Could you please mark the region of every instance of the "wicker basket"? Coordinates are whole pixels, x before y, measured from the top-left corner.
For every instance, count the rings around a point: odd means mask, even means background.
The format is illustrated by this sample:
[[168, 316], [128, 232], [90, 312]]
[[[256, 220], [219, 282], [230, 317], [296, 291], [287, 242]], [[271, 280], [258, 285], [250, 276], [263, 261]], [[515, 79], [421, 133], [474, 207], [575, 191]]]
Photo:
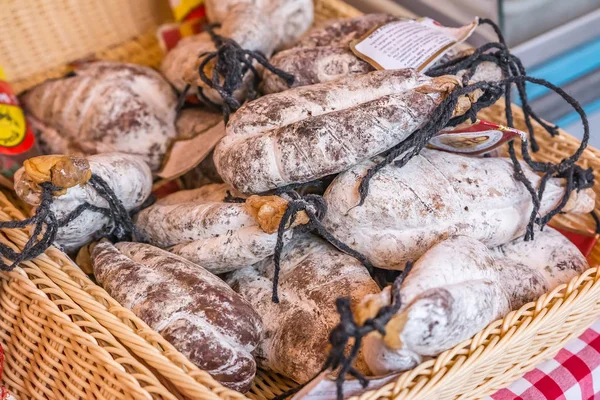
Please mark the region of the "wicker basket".
[[22, 81], [14, 87], [18, 91], [36, 83], [39, 78], [61, 76], [69, 70], [65, 63], [90, 56], [92, 52], [122, 43], [154, 28], [170, 16], [168, 1], [146, 0], [0, 0], [0, 65], [11, 81]]
[[[225, 388], [192, 364], [159, 335], [128, 310], [123, 308], [61, 252], [51, 247], [44, 255], [21, 265], [11, 273], [0, 273], [0, 339], [6, 355], [3, 382], [20, 399], [61, 399], [90, 398], [123, 399], [269, 399], [292, 387], [294, 383], [279, 375], [259, 371], [250, 392], [244, 395]], [[569, 340], [577, 336], [600, 315], [600, 271], [596, 266], [600, 260], [600, 244], [592, 252], [590, 259], [593, 267], [577, 278], [490, 325], [473, 338], [401, 375], [395, 381], [360, 395], [361, 399], [391, 398], [414, 399], [467, 399], [483, 397], [506, 385], [542, 361], [552, 357]], [[86, 26], [101, 8], [108, 21], [120, 25], [117, 36], [102, 37], [115, 26], [106, 25], [93, 33], [100, 38], [78, 36], [76, 31], [45, 27], [54, 31], [33, 34], [25, 32], [38, 45], [18, 55], [23, 59], [12, 64], [5, 60], [18, 60], [15, 55], [7, 56], [4, 32], [0, 32], [0, 62], [15, 79], [15, 89], [20, 91], [51, 77], [61, 76], [67, 68], [63, 62], [86, 55], [82, 50], [100, 49], [116, 42], [122, 42], [145, 27], [149, 31], [115, 47], [95, 52], [97, 58], [127, 61], [155, 66], [163, 56], [152, 33], [157, 23], [167, 15], [159, 5], [163, 0], [135, 0], [119, 1], [85, 0], [20, 1], [2, 0], [24, 16], [17, 21], [27, 22], [26, 10], [44, 12], [45, 20], [68, 21], [75, 17], [78, 26]], [[564, 133], [556, 139], [549, 139], [540, 131], [539, 141], [545, 150], [544, 159], [557, 161], [572, 153], [579, 144], [577, 140]], [[318, 19], [356, 16], [358, 11], [335, 0], [315, 0]], [[24, 218], [12, 193], [0, 193], [0, 221]], [[24, 62], [36, 59], [39, 49], [47, 50], [46, 39], [57, 36], [65, 40], [56, 54], [49, 55], [42, 67]], [[20, 249], [28, 238], [26, 230], [8, 230], [0, 233], [0, 242]], [[582, 164], [600, 170], [600, 152], [590, 148], [584, 154]], [[497, 105], [483, 112], [486, 119], [503, 123], [503, 106]], [[588, 217], [562, 217], [565, 223], [582, 228], [594, 226]], [[128, 10], [124, 19], [111, 19], [120, 13], [114, 10]], [[522, 124], [522, 113], [515, 108], [516, 124]], [[72, 43], [77, 43], [72, 52], [64, 50]], [[18, 62], [23, 62], [28, 68], [17, 69]], [[600, 196], [600, 183], [594, 187]], [[123, 30], [128, 23], [131, 30]]]

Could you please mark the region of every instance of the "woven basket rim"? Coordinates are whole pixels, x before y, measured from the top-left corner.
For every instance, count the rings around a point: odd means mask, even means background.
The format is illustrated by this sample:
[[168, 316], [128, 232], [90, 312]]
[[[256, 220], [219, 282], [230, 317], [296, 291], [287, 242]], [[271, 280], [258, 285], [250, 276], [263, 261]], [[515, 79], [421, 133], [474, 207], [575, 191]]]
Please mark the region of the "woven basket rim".
[[[466, 362], [470, 357], [479, 355], [485, 350], [501, 345], [509, 340], [516, 331], [526, 328], [536, 320], [538, 324], [551, 310], [572, 303], [579, 296], [584, 296], [594, 288], [600, 292], [600, 267], [590, 267], [580, 275], [544, 294], [535, 301], [526, 304], [517, 310], [513, 310], [506, 316], [491, 323], [473, 337], [464, 341], [450, 349], [427, 361], [423, 362], [413, 369], [398, 373], [394, 381], [365, 392], [358, 396], [348, 397], [352, 400], [376, 399], [382, 397], [398, 396], [401, 390], [407, 391], [423, 384], [424, 380], [436, 382], [443, 378], [447, 378], [448, 371]], [[553, 356], [561, 349], [559, 348], [549, 354], [548, 358]], [[577, 337], [582, 332], [573, 332], [571, 337]], [[532, 364], [532, 368], [538, 364]]]
[[[90, 321], [101, 322], [97, 325], [109, 334], [107, 326], [112, 327], [115, 348], [121, 342], [129, 348], [134, 347], [142, 351], [142, 355], [138, 354], [145, 362], [182, 386], [189, 389], [189, 395], [208, 399], [212, 398], [245, 399], [244, 395], [221, 385], [206, 372], [199, 369], [176, 350], [172, 345], [129, 310], [123, 307], [108, 295], [105, 290], [90, 280], [65, 253], [53, 246], [46, 253], [31, 261], [24, 262], [31, 268], [14, 268], [31, 279], [40, 274], [46, 276], [49, 272], [53, 279], [48, 279], [54, 286], [54, 293], [58, 293], [71, 302], [73, 307], [81, 310], [80, 314], [89, 316]], [[2, 191], [0, 191], [0, 220], [19, 219], [25, 218], [21, 211], [12, 205]], [[6, 233], [13, 243], [19, 243], [21, 248], [28, 239], [28, 232], [23, 229], [10, 231]], [[175, 399], [164, 389], [164, 396]], [[61, 282], [60, 288], [54, 284], [55, 281]], [[147, 375], [153, 378], [153, 374], [148, 371]], [[124, 353], [129, 352], [123, 348]], [[75, 303], [72, 299], [79, 300]]]
[[[445, 382], [449, 382], [467, 368], [484, 359], [490, 353], [514, 344], [514, 338], [528, 333], [537, 334], [536, 329], [558, 313], [567, 313], [576, 303], [600, 298], [600, 268], [595, 266], [569, 282], [512, 312], [502, 319], [493, 322], [473, 337], [411, 370], [400, 373], [394, 381], [377, 388], [373, 388], [353, 398], [362, 400], [383, 397], [405, 397], [430, 396]], [[118, 340], [130, 340], [130, 345], [138, 345], [137, 351], [152, 353], [159, 352], [166, 361], [162, 373], [180, 388], [188, 389], [201, 398], [256, 398], [262, 400], [281, 393], [290, 383], [260, 371], [258, 375], [261, 380], [246, 396], [223, 387], [205, 372], [198, 369], [130, 311], [122, 307], [100, 287], [93, 284], [74, 264], [66, 255], [55, 248], [50, 248], [43, 257], [30, 263], [41, 271], [54, 271], [53, 279], [69, 299], [77, 299], [82, 303], [72, 302], [97, 321], [102, 327], [111, 326], [122, 335]], [[154, 27], [152, 31], [122, 45], [98, 53], [98, 58], [122, 61], [130, 60], [132, 53], [139, 54], [155, 44]], [[493, 379], [479, 386], [478, 395], [495, 391], [502, 378], [516, 376], [546, 358], [553, 356], [560, 348], [549, 344], [548, 349], [537, 353], [530, 363], [507, 368], [497, 380]], [[361, 15], [357, 10], [338, 0], [316, 0], [316, 7], [322, 15], [346, 18]], [[15, 89], [21, 91], [49, 77], [58, 77], [69, 71], [67, 66], [59, 66], [41, 75], [28, 77], [15, 83]], [[562, 148], [570, 149], [577, 145], [578, 141], [563, 131], [552, 143], [552, 151], [560, 153]], [[589, 148], [584, 153], [583, 164], [591, 163], [600, 164], [600, 150]], [[0, 276], [24, 280], [27, 268], [8, 274], [1, 272]], [[19, 211], [1, 194], [0, 203], [9, 202], [11, 210], [5, 213], [14, 219]], [[564, 216], [563, 220], [580, 225], [588, 223], [578, 217]], [[592, 258], [600, 261], [600, 244], [595, 246]], [[562, 339], [561, 343], [577, 335], [582, 328], [578, 328]], [[594, 310], [595, 314], [590, 312], [582, 320], [595, 318], [599, 312]], [[487, 111], [491, 114], [498, 113], [496, 104]], [[516, 123], [522, 117], [517, 106]], [[596, 193], [600, 193], [600, 186], [595, 186]], [[167, 366], [176, 368], [169, 373]], [[138, 59], [144, 64], [145, 60], [142, 56]], [[600, 204], [600, 195], [595, 208]], [[7, 209], [3, 204], [1, 212]], [[22, 242], [22, 237], [15, 240]]]
[[[126, 386], [128, 390], [149, 399], [149, 395], [136, 379], [124, 369], [123, 365], [127, 365], [141, 374], [144, 373], [148, 375], [148, 384], [154, 386], [156, 391], [161, 392], [168, 398], [168, 393], [157, 380], [152, 381], [152, 376], [147, 369], [133, 358], [123, 357], [127, 352], [106, 328], [99, 324], [90, 316], [82, 310], [80, 306], [64, 293], [58, 287], [45, 273], [38, 268], [37, 263], [43, 261], [44, 255], [39, 259], [27, 261], [22, 263], [12, 271], [3, 273], [10, 277], [11, 282], [24, 288], [37, 303], [50, 311], [50, 316], [54, 319], [79, 341], [84, 343], [87, 348], [103, 361], [102, 367], [118, 377]], [[28, 236], [18, 238], [23, 232], [14, 231], [3, 233], [11, 239], [11, 243], [4, 243], [16, 250], [15, 242], [23, 246]], [[0, 191], [0, 218], [4, 220], [9, 220], [16, 215], [9, 216], [3, 208], [10, 202]], [[11, 290], [9, 286], [3, 284], [3, 290]], [[117, 355], [121, 358], [121, 363], [114, 360]], [[77, 321], [72, 320], [73, 315], [77, 315]], [[49, 299], [50, 293], [55, 300]], [[100, 345], [99, 340], [107, 344]], [[61, 308], [56, 304], [58, 300]], [[110, 353], [107, 348], [111, 349]], [[65, 311], [69, 311], [68, 315]]]

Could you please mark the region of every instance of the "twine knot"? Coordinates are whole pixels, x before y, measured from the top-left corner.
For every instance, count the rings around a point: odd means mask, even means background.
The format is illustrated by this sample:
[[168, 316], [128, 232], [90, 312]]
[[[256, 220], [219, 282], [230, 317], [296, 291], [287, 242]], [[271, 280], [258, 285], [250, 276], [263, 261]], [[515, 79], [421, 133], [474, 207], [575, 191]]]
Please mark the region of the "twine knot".
[[[213, 52], [207, 52], [200, 55], [201, 61], [198, 68], [200, 80], [210, 88], [216, 91], [223, 101], [222, 110], [226, 124], [231, 113], [237, 110], [242, 105], [233, 94], [244, 86], [244, 79], [248, 72], [252, 72], [252, 82], [247, 88], [247, 98], [251, 100], [257, 97], [261, 77], [253, 63], [255, 61], [279, 77], [291, 87], [295, 80], [294, 76], [273, 66], [262, 52], [243, 49], [237, 42], [216, 33], [214, 29], [221, 25], [213, 24], [205, 27], [214, 43], [217, 50]], [[219, 107], [207, 97], [199, 86], [198, 94], [204, 102], [215, 107]], [[212, 60], [212, 68], [207, 67]]]
[[98, 175], [92, 174], [88, 182], [108, 204], [108, 209], [95, 206], [86, 202], [80, 205], [59, 221], [51, 209], [56, 194], [64, 189], [49, 182], [43, 182], [38, 185], [42, 188], [40, 196], [41, 200], [34, 216], [20, 221], [10, 221], [0, 222], [0, 229], [9, 229], [33, 227], [32, 233], [21, 252], [16, 252], [8, 246], [0, 243], [0, 255], [10, 261], [9, 265], [0, 260], [0, 270], [11, 271], [20, 263], [34, 258], [45, 252], [54, 243], [59, 228], [67, 225], [87, 210], [100, 213], [108, 218], [109, 222], [96, 234], [96, 238], [112, 236], [117, 240], [133, 240], [136, 235], [135, 227], [128, 212], [107, 183]]
[[327, 206], [326, 202], [322, 196], [314, 194], [309, 194], [302, 196], [295, 191], [291, 190], [282, 194], [282, 197], [287, 197], [289, 201], [288, 205], [280, 222], [277, 232], [277, 240], [273, 257], [274, 263], [273, 293], [272, 298], [272, 302], [279, 303], [278, 290], [281, 258], [284, 242], [284, 234], [290, 225], [292, 225], [298, 213], [304, 211], [309, 219], [309, 223], [305, 225], [303, 229], [310, 231], [314, 231], [334, 246], [343, 252], [359, 260], [369, 271], [373, 271], [373, 265], [364, 255], [351, 248], [328, 232], [321, 222], [327, 212]]
[[[584, 169], [578, 165], [573, 165], [573, 185], [575, 189], [579, 190], [592, 187], [594, 186], [594, 182], [595, 180], [592, 168]], [[564, 174], [559, 174], [559, 177], [565, 178]]]
[[[401, 285], [412, 269], [412, 263], [408, 262], [401, 274], [397, 277], [392, 286], [390, 304], [378, 310], [375, 316], [366, 320], [361, 324], [357, 322], [352, 311], [350, 299], [345, 297], [336, 299], [336, 309], [340, 317], [340, 322], [330, 331], [329, 338], [330, 349], [325, 363], [315, 377], [328, 369], [335, 370], [339, 369], [336, 379], [337, 400], [343, 400], [343, 384], [347, 375], [356, 378], [365, 389], [368, 385], [370, 380], [352, 366], [358, 354], [364, 337], [370, 333], [375, 331], [385, 336], [385, 327], [395, 314], [400, 310], [402, 305], [400, 291]], [[311, 381], [310, 380], [295, 388], [278, 396], [273, 400], [281, 400], [297, 392]], [[349, 352], [346, 350], [350, 346]]]

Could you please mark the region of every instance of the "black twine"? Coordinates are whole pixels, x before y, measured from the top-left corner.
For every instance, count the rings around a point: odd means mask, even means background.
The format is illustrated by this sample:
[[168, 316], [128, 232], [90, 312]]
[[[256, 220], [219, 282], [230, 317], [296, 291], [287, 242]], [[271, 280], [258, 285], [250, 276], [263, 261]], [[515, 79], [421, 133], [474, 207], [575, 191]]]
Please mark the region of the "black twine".
[[0, 255], [10, 261], [10, 265], [0, 259], [0, 270], [11, 271], [20, 263], [34, 258], [45, 252], [55, 240], [59, 228], [67, 225], [87, 210], [100, 213], [109, 218], [111, 222], [99, 232], [100, 237], [113, 236], [118, 240], [132, 240], [135, 236], [135, 228], [129, 214], [107, 183], [99, 175], [92, 174], [89, 183], [97, 192], [104, 199], [108, 202], [110, 208], [102, 208], [86, 203], [81, 204], [77, 208], [60, 220], [58, 220], [51, 208], [54, 198], [54, 193], [62, 189], [49, 182], [41, 183], [41, 201], [34, 216], [20, 221], [6, 221], [0, 222], [0, 229], [10, 229], [25, 228], [29, 226], [33, 226], [33, 232], [20, 253], [15, 251], [7, 245], [0, 243]]
[[108, 202], [109, 206], [108, 210], [110, 219], [112, 223], [112, 227], [109, 228], [109, 234], [116, 237], [118, 241], [125, 240], [132, 240], [136, 235], [136, 228], [128, 212], [121, 201], [110, 187], [100, 176], [93, 174], [88, 183], [91, 184], [98, 194]]
[[188, 93], [192, 85], [188, 83], [184, 88], [184, 90], [180, 93], [178, 98], [177, 101], [175, 111], [176, 109], [176, 115], [179, 116], [183, 107], [184, 107]]
[[363, 254], [351, 248], [328, 232], [321, 222], [327, 211], [327, 204], [322, 196], [314, 194], [307, 194], [302, 197], [296, 191], [289, 191], [282, 195], [290, 198], [286, 209], [280, 221], [277, 233], [277, 240], [273, 257], [274, 263], [274, 272], [272, 302], [279, 303], [278, 290], [278, 286], [280, 270], [281, 255], [284, 243], [284, 235], [287, 228], [293, 224], [299, 211], [305, 211], [309, 219], [309, 223], [303, 228], [310, 231], [315, 231], [331, 244], [343, 252], [357, 259], [370, 271], [374, 268], [371, 263]]
[[227, 190], [223, 201], [226, 203], [243, 203], [247, 200], [245, 198], [233, 196], [229, 189]]
[[[247, 99], [255, 99], [258, 95], [258, 88], [261, 78], [253, 63], [255, 61], [283, 80], [291, 87], [295, 81], [294, 76], [273, 66], [261, 52], [243, 49], [236, 41], [218, 34], [214, 31], [219, 25], [213, 24], [205, 27], [216, 47], [217, 51], [200, 54], [202, 60], [198, 68], [199, 76], [204, 84], [216, 91], [223, 100], [222, 109], [226, 124], [231, 113], [239, 108], [242, 104], [234, 96], [234, 92], [242, 88], [246, 74], [252, 72], [252, 83], [248, 88]], [[214, 59], [214, 66], [211, 77], [207, 76], [204, 69]], [[198, 93], [202, 100], [214, 105], [216, 104], [209, 100], [200, 89]]]
[[[301, 194], [307, 193], [319, 194], [323, 194], [329, 185], [338, 174], [331, 174], [311, 181], [299, 183], [293, 183], [279, 187], [271, 192], [276, 195], [280, 195], [293, 190]], [[263, 193], [268, 195], [268, 192]]]
[[[562, 89], [543, 79], [534, 78], [526, 75], [526, 71], [518, 57], [511, 54], [497, 25], [488, 19], [480, 19], [479, 23], [492, 25], [499, 38], [499, 42], [494, 42], [483, 45], [470, 55], [451, 60], [446, 63], [428, 70], [427, 75], [438, 76], [449, 74], [455, 75], [461, 71], [468, 70], [463, 79], [465, 86], [456, 89], [441, 102], [433, 112], [430, 120], [407, 139], [390, 150], [381, 163], [369, 169], [359, 185], [360, 200], [359, 206], [364, 204], [368, 192], [370, 179], [380, 170], [392, 162], [398, 167], [404, 166], [410, 159], [419, 154], [433, 136], [445, 127], [457, 125], [469, 119], [475, 122], [477, 111], [493, 104], [504, 94], [507, 125], [513, 128], [514, 120], [511, 105], [511, 85], [515, 85], [522, 103], [523, 112], [530, 139], [521, 141], [522, 158], [533, 171], [543, 174], [537, 191], [527, 178], [517, 157], [513, 141], [508, 144], [509, 154], [513, 164], [515, 178], [524, 184], [532, 199], [533, 206], [525, 236], [525, 241], [533, 239], [535, 223], [543, 227], [552, 217], [561, 212], [573, 190], [579, 190], [593, 186], [594, 178], [591, 169], [585, 170], [575, 164], [581, 156], [588, 143], [589, 137], [589, 125], [586, 114], [579, 103]], [[531, 142], [532, 152], [538, 151], [539, 147], [535, 139], [534, 129], [531, 120], [535, 120], [552, 136], [558, 135], [558, 127], [547, 123], [534, 113], [528, 102], [526, 91], [526, 82], [545, 86], [559, 95], [580, 115], [584, 129], [584, 134], [580, 146], [575, 153], [556, 164], [533, 161], [527, 144]], [[566, 179], [567, 183], [564, 195], [560, 203], [543, 218], [538, 216], [546, 183], [553, 177]], [[486, 61], [493, 62], [501, 68], [505, 78], [496, 82], [479, 82], [472, 84], [467, 84], [479, 64]], [[459, 97], [475, 90], [481, 89], [484, 93], [464, 116], [451, 118]]]
[[[34, 216], [20, 221], [6, 221], [0, 222], [0, 228], [5, 229], [10, 229], [25, 228], [30, 225], [34, 227], [32, 234], [26, 243], [21, 252], [17, 252], [7, 245], [0, 243], [0, 254], [12, 263], [6, 264], [4, 260], [0, 260], [0, 269], [4, 271], [12, 271], [19, 263], [38, 256], [44, 252], [51, 244], [54, 240], [58, 227], [58, 223], [55, 216], [50, 210], [50, 206], [53, 201], [53, 193], [61, 189], [48, 182], [40, 184], [42, 189], [41, 196], [41, 201]], [[41, 237], [38, 239], [45, 225], [46, 228]]]
[[[492, 26], [499, 38], [499, 43], [491, 43], [483, 46], [470, 55], [452, 61], [428, 71], [429, 76], [438, 76], [448, 74], [456, 75], [461, 70], [470, 69], [463, 78], [465, 87], [455, 90], [439, 104], [428, 123], [414, 133], [404, 142], [391, 149], [385, 157], [384, 161], [368, 170], [359, 187], [360, 205], [363, 204], [368, 193], [369, 181], [383, 167], [393, 162], [400, 167], [404, 166], [411, 158], [418, 154], [438, 131], [447, 126], [455, 126], [469, 119], [475, 121], [477, 111], [494, 103], [504, 94], [506, 102], [506, 115], [508, 126], [513, 126], [512, 110], [510, 106], [510, 88], [514, 82], [523, 105], [525, 121], [529, 131], [533, 152], [537, 151], [539, 147], [536, 142], [531, 119], [537, 120], [551, 136], [558, 135], [558, 128], [545, 122], [534, 113], [528, 103], [525, 87], [525, 81], [545, 86], [557, 93], [571, 105], [580, 115], [584, 128], [584, 136], [580, 146], [574, 154], [557, 164], [533, 162], [528, 151], [528, 141], [522, 141], [521, 148], [524, 160], [534, 171], [543, 173], [537, 192], [526, 177], [516, 156], [513, 142], [509, 142], [509, 151], [513, 165], [516, 179], [524, 183], [531, 195], [534, 206], [525, 239], [533, 239], [533, 224], [537, 223], [543, 226], [564, 207], [572, 191], [593, 186], [593, 174], [591, 169], [585, 170], [575, 164], [585, 148], [589, 139], [589, 125], [585, 113], [578, 102], [561, 89], [544, 80], [528, 77], [521, 61], [509, 52], [502, 34], [497, 25], [488, 19], [480, 19], [478, 24], [488, 24]], [[400, 286], [412, 267], [412, 263], [407, 263], [405, 270], [395, 281], [392, 290], [392, 304], [381, 309], [375, 318], [367, 320], [363, 326], [359, 327], [353, 317], [350, 307], [350, 300], [346, 298], [337, 299], [336, 303], [341, 323], [330, 332], [331, 351], [323, 367], [317, 376], [329, 368], [334, 369], [341, 368], [336, 380], [337, 400], [343, 400], [343, 384], [347, 374], [356, 377], [365, 388], [369, 381], [351, 366], [358, 353], [363, 337], [370, 332], [377, 331], [385, 336], [384, 327], [401, 307]], [[543, 218], [537, 217], [544, 188], [551, 177], [565, 178], [567, 182], [565, 193], [559, 205]], [[499, 82], [484, 82], [468, 85], [477, 65], [485, 61], [492, 61], [501, 67], [505, 78]], [[481, 89], [484, 93], [477, 103], [473, 104], [471, 110], [463, 116], [452, 118], [452, 113], [460, 97], [476, 89]], [[275, 398], [281, 400], [299, 391], [307, 382]], [[345, 350], [353, 337], [354, 343], [347, 357]], [[600, 218], [593, 212], [591, 213], [599, 229]], [[487, 53], [493, 49], [497, 49], [496, 53]], [[401, 160], [395, 159], [402, 155]]]
[[[336, 307], [340, 317], [340, 323], [330, 332], [329, 341], [331, 348], [324, 365], [315, 377], [329, 369], [333, 371], [340, 369], [335, 380], [336, 384], [337, 400], [343, 400], [343, 385], [348, 374], [357, 379], [365, 389], [370, 381], [352, 366], [361, 347], [363, 338], [370, 333], [375, 331], [385, 336], [385, 327], [396, 313], [401, 309], [401, 286], [405, 279], [412, 269], [413, 264], [408, 262], [405, 268], [392, 285], [390, 305], [381, 308], [375, 317], [368, 319], [361, 325], [357, 324], [351, 309], [351, 300], [347, 298], [337, 298]], [[296, 393], [309, 383], [312, 379], [278, 396], [273, 400], [282, 400]], [[354, 339], [348, 355], [346, 350], [350, 343]]]
[[[454, 126], [460, 124], [468, 119], [475, 120], [477, 111], [494, 103], [502, 96], [503, 90], [500, 84], [493, 82], [478, 82], [471, 85], [457, 88], [444, 99], [436, 108], [433, 112], [431, 117], [424, 126], [418, 129], [405, 140], [388, 151], [382, 162], [370, 168], [362, 179], [358, 190], [360, 197], [359, 206], [363, 205], [368, 193], [370, 180], [382, 169], [393, 162], [396, 166], [401, 167], [405, 165], [408, 161], [418, 154], [439, 131], [447, 126]], [[452, 118], [452, 115], [460, 97], [468, 94], [477, 89], [481, 89], [485, 92], [466, 114]], [[400, 160], [395, 159], [402, 155]]]
[[[427, 75], [432, 76], [438, 76], [450, 74], [455, 75], [462, 71], [467, 71], [463, 76], [464, 81], [468, 81], [475, 73], [478, 65], [484, 62], [491, 62], [497, 65], [501, 70], [505, 77], [520, 76], [527, 76], [526, 71], [522, 63], [519, 58], [511, 54], [498, 28], [491, 20], [481, 19], [480, 24], [486, 23], [494, 26], [499, 36], [499, 42], [493, 42], [485, 44], [469, 55], [451, 60], [444, 64], [432, 68], [427, 71]], [[535, 132], [531, 120], [532, 119], [539, 123], [552, 137], [558, 135], [558, 127], [546, 122], [535, 113], [529, 104], [527, 96], [525, 82], [514, 82], [521, 101], [526, 126], [530, 137], [530, 141], [533, 152], [537, 152], [540, 149], [535, 138]], [[510, 83], [506, 89], [506, 96], [510, 97]]]

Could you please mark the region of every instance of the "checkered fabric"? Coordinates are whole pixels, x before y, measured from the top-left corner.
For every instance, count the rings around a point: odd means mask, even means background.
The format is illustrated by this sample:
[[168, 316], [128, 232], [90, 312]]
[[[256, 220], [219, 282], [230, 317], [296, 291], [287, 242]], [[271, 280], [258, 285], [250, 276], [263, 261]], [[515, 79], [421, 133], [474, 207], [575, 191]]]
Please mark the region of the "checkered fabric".
[[598, 320], [578, 338], [571, 341], [559, 352], [555, 358], [542, 364], [513, 383], [508, 387], [500, 390], [485, 400], [586, 400], [595, 399], [600, 400], [600, 320]]
[[[4, 386], [0, 384], [0, 400], [15, 400], [15, 399], [8, 391]], [[0, 378], [1, 378], [3, 370], [4, 360], [4, 351], [2, 346], [0, 344]]]

